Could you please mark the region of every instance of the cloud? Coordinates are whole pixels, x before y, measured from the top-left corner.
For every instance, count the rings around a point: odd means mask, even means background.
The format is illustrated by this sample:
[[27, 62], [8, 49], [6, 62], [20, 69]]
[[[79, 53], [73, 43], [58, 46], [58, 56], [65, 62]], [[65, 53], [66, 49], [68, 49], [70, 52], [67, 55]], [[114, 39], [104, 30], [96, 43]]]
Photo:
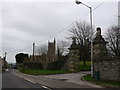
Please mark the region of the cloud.
[[[3, 39], [2, 38], [3, 49], [3, 53], [6, 51], [10, 52], [13, 54], [9, 54], [9, 61], [13, 61], [13, 58], [16, 53], [21, 52], [28, 52], [30, 55], [32, 52], [32, 43], [35, 42], [37, 46], [38, 45], [42, 45], [40, 44], [45, 43], [47, 44], [47, 40], [53, 39], [54, 37], [60, 40], [61, 39], [63, 39], [68, 36], [68, 32], [66, 27], [70, 25], [73, 22], [79, 19], [80, 20], [84, 20], [84, 19], [89, 22], [89, 13], [86, 17], [82, 18], [85, 14], [89, 12], [89, 9], [82, 5], [77, 5], [73, 2], [61, 2], [63, 3], [55, 2], [50, 2], [44, 3], [46, 2], [36, 3], [32, 3], [28, 2], [24, 3], [15, 3], [10, 2], [12, 3], [3, 3], [2, 14], [2, 19], [3, 31], [2, 35]], [[109, 6], [109, 3], [105, 3], [100, 7], [96, 9], [93, 13], [93, 23], [95, 26], [102, 26], [104, 29], [105, 30], [107, 25], [108, 26], [111, 23], [114, 18], [113, 13], [116, 9], [117, 7], [116, 3], [111, 3]], [[89, 5], [93, 7], [94, 8], [101, 3], [86, 3]], [[27, 47], [29, 47], [28, 49], [22, 50], [23, 49]], [[17, 48], [18, 50], [14, 52]]]

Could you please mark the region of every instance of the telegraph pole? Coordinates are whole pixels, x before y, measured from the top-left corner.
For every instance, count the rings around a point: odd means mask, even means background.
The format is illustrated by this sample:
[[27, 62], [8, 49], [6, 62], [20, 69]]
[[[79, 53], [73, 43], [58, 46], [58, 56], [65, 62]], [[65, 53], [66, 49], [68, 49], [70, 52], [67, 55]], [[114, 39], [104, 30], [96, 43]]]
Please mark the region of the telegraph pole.
[[6, 58], [7, 52], [5, 52], [5, 58], [4, 58], [6, 62]]
[[3, 62], [4, 68], [5, 66], [6, 58], [7, 52], [5, 52], [4, 61], [3, 60], [4, 64]]
[[33, 61], [35, 61], [34, 58], [34, 54], [35, 52], [34, 51], [35, 47], [35, 43], [33, 43]]

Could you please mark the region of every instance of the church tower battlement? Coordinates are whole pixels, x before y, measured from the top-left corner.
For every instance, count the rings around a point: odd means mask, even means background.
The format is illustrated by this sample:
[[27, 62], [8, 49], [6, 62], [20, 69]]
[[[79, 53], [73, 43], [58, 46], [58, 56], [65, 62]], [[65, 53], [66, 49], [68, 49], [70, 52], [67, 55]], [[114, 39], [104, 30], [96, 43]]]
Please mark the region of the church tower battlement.
[[55, 38], [53, 42], [49, 42], [48, 40], [48, 54], [51, 55], [55, 55], [56, 53], [55, 54], [56, 48], [56, 43]]
[[57, 59], [56, 54], [56, 43], [55, 38], [53, 42], [49, 42], [48, 40], [48, 54], [47, 52], [48, 56], [48, 61], [50, 62], [51, 61], [55, 61]]

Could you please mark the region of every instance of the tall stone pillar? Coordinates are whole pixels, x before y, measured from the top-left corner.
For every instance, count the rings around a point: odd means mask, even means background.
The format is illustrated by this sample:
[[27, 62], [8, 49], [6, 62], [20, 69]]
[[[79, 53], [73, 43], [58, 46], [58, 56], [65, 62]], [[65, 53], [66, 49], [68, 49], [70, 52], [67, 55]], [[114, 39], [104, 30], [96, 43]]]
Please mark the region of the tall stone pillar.
[[115, 59], [111, 57], [113, 56], [109, 54], [106, 47], [107, 42], [105, 41], [101, 34], [101, 30], [98, 26], [96, 36], [93, 41], [93, 52], [94, 56], [93, 54], [94, 66], [94, 78], [103, 80], [112, 81], [117, 81], [119, 80], [120, 82], [120, 60], [115, 60]]
[[79, 54], [78, 45], [76, 44], [76, 40], [74, 37], [73, 40], [71, 47], [69, 48], [70, 52], [69, 51], [68, 59], [66, 60], [64, 68], [71, 71], [79, 71]]
[[93, 41], [93, 53], [94, 55], [93, 59], [94, 57], [94, 62], [96, 62], [97, 60], [97, 62], [101, 60], [106, 59], [105, 57], [106, 57], [108, 53], [107, 52], [106, 45], [107, 43], [104, 39], [101, 34], [101, 28], [99, 27], [98, 26], [96, 36]]

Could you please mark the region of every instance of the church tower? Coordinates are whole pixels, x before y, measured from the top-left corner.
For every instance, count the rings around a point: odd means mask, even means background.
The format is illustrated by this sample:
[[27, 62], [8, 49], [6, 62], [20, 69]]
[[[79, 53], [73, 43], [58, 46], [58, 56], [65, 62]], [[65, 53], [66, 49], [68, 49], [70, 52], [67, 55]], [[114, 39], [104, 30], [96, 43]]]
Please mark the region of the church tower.
[[56, 43], [55, 38], [53, 42], [49, 42], [48, 40], [48, 57], [49, 63], [51, 61], [55, 61], [56, 59]]

